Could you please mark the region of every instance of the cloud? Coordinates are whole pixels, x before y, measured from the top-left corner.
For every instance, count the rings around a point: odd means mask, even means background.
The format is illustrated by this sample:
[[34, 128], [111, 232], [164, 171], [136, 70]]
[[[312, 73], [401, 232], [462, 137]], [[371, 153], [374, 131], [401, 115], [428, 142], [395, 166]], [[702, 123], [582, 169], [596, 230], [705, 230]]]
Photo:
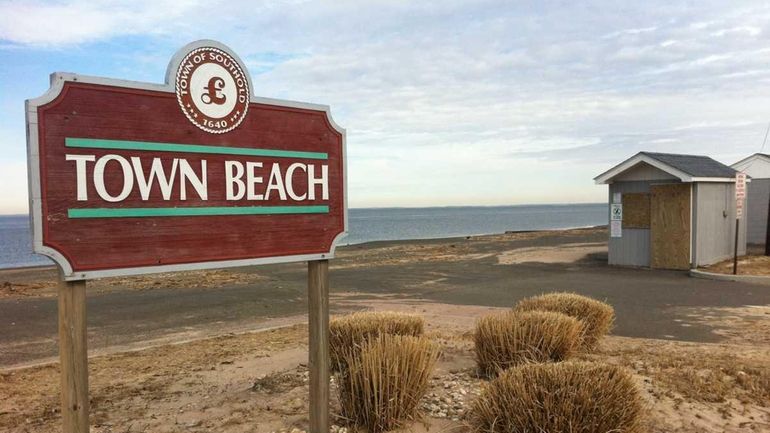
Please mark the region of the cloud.
[[0, 38], [15, 44], [41, 46], [58, 46], [96, 41], [116, 36], [136, 34], [157, 34], [168, 33], [180, 26], [177, 19], [203, 7], [195, 1], [154, 1], [142, 0], [129, 2], [113, 1], [85, 1], [55, 2], [54, 3], [9, 1], [0, 4]]
[[124, 73], [143, 77], [147, 62], [163, 63], [167, 52], [193, 39], [208, 37], [228, 43], [245, 60], [254, 78], [255, 93], [262, 96], [330, 104], [336, 120], [348, 130], [351, 205], [454, 204], [542, 201], [605, 200], [605, 191], [592, 185], [591, 178], [611, 165], [641, 150], [708, 154], [729, 163], [759, 149], [770, 114], [770, 52], [767, 48], [770, 6], [763, 2], [703, 1], [694, 6], [668, 1], [572, 4], [546, 1], [532, 4], [491, 1], [406, 2], [382, 1], [286, 2], [134, 2], [0, 3], [0, 44], [37, 52], [113, 40], [126, 35], [139, 35], [152, 41], [152, 48], [109, 46], [132, 65]]
[[626, 29], [612, 32], [601, 37], [604, 39], [609, 39], [616, 38], [620, 36], [629, 35], [638, 35], [644, 33], [653, 32], [659, 28], [656, 26], [650, 26], [650, 27]]
[[762, 31], [762, 29], [757, 27], [751, 26], [738, 26], [730, 28], [721, 29], [711, 33], [712, 36], [722, 37], [729, 33], [744, 33], [750, 36], [755, 36], [759, 35]]

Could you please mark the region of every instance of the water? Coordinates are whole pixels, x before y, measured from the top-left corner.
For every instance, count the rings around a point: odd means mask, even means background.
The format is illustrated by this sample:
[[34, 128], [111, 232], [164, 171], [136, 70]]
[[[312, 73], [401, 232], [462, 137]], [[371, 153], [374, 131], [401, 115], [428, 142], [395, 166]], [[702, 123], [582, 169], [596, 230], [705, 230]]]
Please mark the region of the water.
[[[349, 235], [342, 240], [342, 244], [353, 244], [381, 240], [424, 239], [499, 233], [510, 231], [557, 229], [593, 226], [607, 224], [607, 204], [571, 204], [567, 205], [532, 205], [477, 207], [386, 208], [349, 210]], [[0, 268], [6, 268], [53, 264], [48, 258], [31, 253], [29, 218], [25, 215], [0, 216]]]
[[503, 233], [507, 231], [544, 230], [594, 226], [607, 224], [608, 204], [570, 204], [568, 205], [529, 205], [478, 207], [387, 208], [377, 209], [350, 209], [349, 214], [349, 235], [341, 241], [344, 245], [379, 240], [422, 239]]
[[26, 215], [0, 215], [0, 268], [19, 267], [41, 265], [49, 265], [54, 263], [46, 257], [32, 253], [32, 246], [29, 217]]

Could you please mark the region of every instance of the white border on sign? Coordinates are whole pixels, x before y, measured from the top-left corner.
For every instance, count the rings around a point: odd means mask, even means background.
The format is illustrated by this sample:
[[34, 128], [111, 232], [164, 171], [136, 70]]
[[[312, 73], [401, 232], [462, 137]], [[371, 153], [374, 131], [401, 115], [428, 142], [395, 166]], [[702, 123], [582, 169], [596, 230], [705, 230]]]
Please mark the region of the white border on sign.
[[75, 272], [66, 257], [56, 250], [43, 245], [42, 232], [42, 197], [39, 166], [39, 143], [37, 109], [57, 98], [63, 89], [65, 82], [77, 82], [126, 88], [164, 92], [175, 94], [175, 74], [179, 64], [188, 51], [206, 46], [224, 50], [243, 66], [242, 61], [235, 53], [222, 43], [211, 40], [198, 40], [183, 47], [173, 56], [168, 66], [164, 84], [158, 84], [57, 72], [50, 75], [51, 83], [49, 89], [39, 97], [25, 101], [27, 136], [29, 205], [32, 231], [33, 251], [51, 258], [60, 268], [64, 279], [69, 281], [118, 276], [233, 267], [330, 259], [333, 258], [336, 247], [340, 240], [348, 234], [347, 161], [346, 154], [346, 131], [333, 120], [329, 105], [324, 105], [259, 97], [254, 96], [251, 76], [243, 65], [250, 89], [250, 103], [303, 109], [324, 112], [330, 125], [342, 135], [343, 190], [343, 231], [333, 239], [329, 251], [324, 253], [235, 260], [229, 260], [176, 264]]

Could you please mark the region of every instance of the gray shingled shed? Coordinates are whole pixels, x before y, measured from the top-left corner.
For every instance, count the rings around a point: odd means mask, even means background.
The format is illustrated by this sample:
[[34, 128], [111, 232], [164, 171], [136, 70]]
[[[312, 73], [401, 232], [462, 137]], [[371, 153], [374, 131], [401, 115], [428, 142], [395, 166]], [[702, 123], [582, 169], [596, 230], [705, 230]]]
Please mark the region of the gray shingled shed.
[[[735, 196], [735, 170], [707, 156], [641, 152], [594, 178], [596, 184], [609, 184], [609, 220], [610, 226], [609, 263], [613, 265], [641, 266], [668, 269], [687, 269], [711, 264], [732, 257], [734, 245], [736, 211]], [[739, 254], [746, 254], [745, 222], [741, 221], [738, 246]]]

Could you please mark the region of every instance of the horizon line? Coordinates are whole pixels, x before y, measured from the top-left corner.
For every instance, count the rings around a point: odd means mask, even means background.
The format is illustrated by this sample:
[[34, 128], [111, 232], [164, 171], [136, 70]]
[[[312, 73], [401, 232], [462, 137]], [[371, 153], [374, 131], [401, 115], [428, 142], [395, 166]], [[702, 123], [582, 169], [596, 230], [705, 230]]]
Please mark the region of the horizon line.
[[[348, 207], [348, 210], [364, 210], [387, 209], [408, 209], [453, 208], [481, 208], [504, 207], [542, 206], [557, 206], [580, 205], [591, 205], [608, 204], [604, 202], [558, 202], [554, 203], [530, 203], [512, 204], [490, 205], [447, 205], [425, 206], [380, 206], [358, 207]], [[29, 216], [29, 212], [24, 213], [0, 213], [0, 217], [5, 216]]]

